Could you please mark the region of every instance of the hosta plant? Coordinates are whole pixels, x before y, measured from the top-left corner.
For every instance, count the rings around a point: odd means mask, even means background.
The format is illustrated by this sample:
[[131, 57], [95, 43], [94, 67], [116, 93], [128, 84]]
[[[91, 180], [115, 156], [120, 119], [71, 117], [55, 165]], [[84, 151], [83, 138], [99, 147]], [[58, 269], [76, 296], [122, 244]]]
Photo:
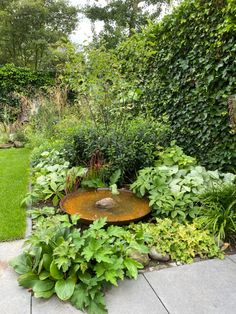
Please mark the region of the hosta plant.
[[[147, 196], [150, 201], [150, 205], [153, 209], [153, 214], [159, 217], [167, 217], [176, 218], [180, 221], [184, 221], [186, 219], [194, 219], [199, 213], [199, 209], [200, 202], [199, 195], [203, 193], [206, 189], [226, 184], [231, 183], [235, 180], [235, 175], [228, 173], [225, 174], [218, 171], [207, 171], [204, 167], [195, 165], [194, 159], [183, 154], [182, 150], [178, 147], [174, 148], [173, 146], [166, 150], [166, 155], [162, 152], [156, 167], [148, 167], [139, 171], [137, 179], [131, 186], [131, 188], [138, 196], [142, 197]], [[175, 157], [174, 153], [175, 149], [177, 152]]]
[[118, 285], [118, 280], [122, 280], [126, 276], [132, 278], [136, 278], [138, 273], [138, 269], [143, 267], [141, 264], [129, 257], [130, 251], [135, 250], [148, 253], [141, 236], [137, 238], [135, 234], [118, 226], [110, 226], [105, 230], [106, 219], [101, 219], [96, 221], [83, 232], [75, 227], [78, 220], [78, 216], [57, 215], [46, 218], [41, 217], [36, 223], [32, 234], [26, 242], [24, 252], [15, 259], [11, 261], [11, 265], [19, 275], [18, 280], [19, 284], [24, 287], [32, 290], [35, 297], [40, 298], [49, 298], [55, 293], [63, 302], [68, 300], [77, 308], [92, 314], [98, 314], [107, 312], [104, 300], [104, 289], [110, 285]]
[[32, 204], [36, 201], [47, 200], [51, 200], [54, 206], [58, 205], [59, 201], [66, 194], [77, 190], [80, 182], [87, 172], [87, 168], [79, 167], [75, 167], [69, 168], [69, 162], [65, 161], [60, 155], [59, 152], [53, 150], [50, 152], [43, 152], [37, 164], [35, 164], [32, 170], [32, 191], [28, 193], [22, 202], [28, 205]]

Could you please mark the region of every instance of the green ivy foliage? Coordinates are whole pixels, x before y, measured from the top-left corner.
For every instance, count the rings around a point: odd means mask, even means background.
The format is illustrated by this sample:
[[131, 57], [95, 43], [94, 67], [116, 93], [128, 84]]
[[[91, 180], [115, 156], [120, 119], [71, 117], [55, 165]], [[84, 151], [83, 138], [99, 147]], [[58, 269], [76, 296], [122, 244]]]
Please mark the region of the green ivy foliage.
[[235, 61], [236, 57], [236, 5], [235, 0], [189, 0], [184, 2], [170, 15], [165, 17], [162, 22], [146, 29], [146, 40], [144, 34], [136, 35], [120, 48], [120, 55], [124, 63], [124, 68], [128, 69], [128, 74], [135, 78], [142, 91], [142, 99], [140, 103], [140, 108], [146, 107], [150, 109], [156, 117], [167, 114], [172, 130], [172, 136], [187, 154], [197, 157], [201, 164], [212, 169], [220, 168], [226, 170], [232, 170], [236, 163], [236, 138], [230, 126], [227, 103], [228, 97], [236, 92], [236, 82], [235, 77], [236, 65]]

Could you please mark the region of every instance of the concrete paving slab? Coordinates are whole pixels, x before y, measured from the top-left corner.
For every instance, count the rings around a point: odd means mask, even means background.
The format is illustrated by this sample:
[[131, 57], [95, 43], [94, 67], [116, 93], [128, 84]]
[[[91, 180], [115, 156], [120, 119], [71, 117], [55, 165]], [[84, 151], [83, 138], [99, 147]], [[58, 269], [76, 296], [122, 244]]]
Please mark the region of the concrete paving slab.
[[83, 314], [83, 312], [78, 310], [69, 303], [60, 301], [56, 296], [48, 300], [42, 299], [37, 299], [33, 297], [32, 298], [32, 310], [31, 314], [79, 314]]
[[25, 289], [18, 286], [17, 279], [17, 274], [8, 266], [7, 262], [0, 261], [0, 297], [1, 295], [0, 302], [0, 314], [30, 314], [30, 308], [31, 294]]
[[167, 312], [153, 291], [148, 283], [143, 276], [144, 275], [139, 275], [137, 280], [127, 280], [120, 282], [118, 287], [114, 287], [106, 293], [106, 302], [109, 314], [167, 314]]
[[0, 261], [9, 261], [13, 258], [20, 254], [22, 251], [22, 246], [25, 240], [23, 239], [24, 240], [19, 240], [8, 242], [0, 242]]
[[182, 266], [144, 274], [147, 279], [154, 289], [168, 310], [172, 314], [236, 314], [236, 264], [227, 258], [224, 260], [219, 260], [217, 259], [205, 261], [189, 265]]
[[227, 256], [227, 258], [236, 263], [236, 254], [232, 255]]

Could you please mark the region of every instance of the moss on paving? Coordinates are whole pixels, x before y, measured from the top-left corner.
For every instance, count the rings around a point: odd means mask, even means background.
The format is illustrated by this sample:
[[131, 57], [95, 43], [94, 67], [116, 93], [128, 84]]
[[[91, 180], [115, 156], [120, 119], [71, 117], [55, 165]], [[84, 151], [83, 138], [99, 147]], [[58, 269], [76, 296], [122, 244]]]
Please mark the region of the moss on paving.
[[26, 226], [26, 213], [25, 208], [22, 208], [20, 204], [26, 193], [28, 188], [29, 172], [29, 153], [30, 153], [28, 149], [22, 148], [24, 149], [14, 149], [0, 150], [0, 241], [17, 239], [24, 237]]

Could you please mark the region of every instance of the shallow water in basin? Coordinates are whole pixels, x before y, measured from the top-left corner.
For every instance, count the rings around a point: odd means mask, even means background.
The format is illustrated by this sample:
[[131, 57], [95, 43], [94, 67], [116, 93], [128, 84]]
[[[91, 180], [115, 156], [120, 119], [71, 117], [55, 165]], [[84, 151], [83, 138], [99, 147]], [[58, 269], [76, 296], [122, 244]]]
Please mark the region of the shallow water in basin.
[[[125, 191], [121, 190], [119, 195], [114, 195], [108, 190], [99, 190], [97, 191], [89, 191], [74, 193], [67, 196], [61, 203], [62, 208], [69, 214], [79, 214], [82, 220], [88, 221], [92, 221], [102, 217], [107, 217], [107, 222], [128, 222], [134, 220], [140, 219], [146, 215], [150, 212], [149, 206], [147, 201], [143, 199], [140, 199], [132, 193]], [[112, 198], [115, 202], [115, 206], [112, 208], [98, 208], [95, 203], [105, 198]]]

